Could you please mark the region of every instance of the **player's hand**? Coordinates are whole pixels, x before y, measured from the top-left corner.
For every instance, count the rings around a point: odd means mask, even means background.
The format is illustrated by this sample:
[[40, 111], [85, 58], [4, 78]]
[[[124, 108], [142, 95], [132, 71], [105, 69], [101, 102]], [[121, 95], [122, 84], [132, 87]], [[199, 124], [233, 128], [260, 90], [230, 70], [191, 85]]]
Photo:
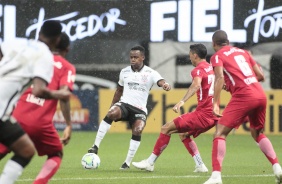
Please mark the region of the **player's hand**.
[[180, 107], [184, 105], [184, 103], [185, 102], [181, 101], [179, 102], [173, 107], [173, 111], [177, 113], [179, 112]]
[[162, 86], [165, 91], [169, 91], [171, 88], [170, 84], [166, 83], [164, 83], [163, 86]]
[[72, 126], [71, 125], [67, 125], [65, 129], [64, 130], [62, 138], [60, 139], [62, 144], [65, 145], [67, 145], [69, 143], [71, 136], [72, 130]]
[[228, 92], [229, 90], [229, 89], [226, 85], [225, 83], [222, 88], [223, 89]]
[[215, 104], [213, 106], [213, 114], [217, 117], [222, 117], [222, 116], [219, 111], [219, 105]]
[[67, 89], [62, 89], [58, 90], [58, 95], [60, 100], [68, 100], [70, 97], [72, 93]]

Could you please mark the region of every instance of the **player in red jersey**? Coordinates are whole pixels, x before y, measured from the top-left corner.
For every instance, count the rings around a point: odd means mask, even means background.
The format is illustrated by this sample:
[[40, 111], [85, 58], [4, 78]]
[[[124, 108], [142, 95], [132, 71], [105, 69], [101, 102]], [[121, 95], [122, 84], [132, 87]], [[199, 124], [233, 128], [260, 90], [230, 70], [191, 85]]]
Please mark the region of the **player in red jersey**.
[[196, 170], [193, 172], [207, 172], [208, 170], [201, 159], [196, 143], [189, 137], [193, 136], [195, 138], [202, 133], [208, 130], [213, 127], [216, 123], [218, 119], [213, 114], [212, 108], [213, 94], [214, 90], [213, 88], [214, 78], [214, 74], [212, 66], [205, 60], [207, 54], [207, 50], [205, 46], [201, 44], [195, 44], [190, 46], [190, 50], [189, 55], [193, 65], [195, 66], [191, 73], [193, 79], [192, 83], [184, 96], [181, 101], [176, 104], [173, 108], [174, 112], [178, 112], [181, 106], [191, 97], [197, 92], [197, 96], [198, 104], [196, 110], [193, 112], [187, 113], [179, 116], [172, 121], [166, 124], [161, 128], [161, 132], [159, 137], [156, 143], [153, 151], [149, 158], [140, 162], [133, 162], [133, 164], [136, 168], [149, 171], [154, 171], [154, 164], [163, 151], [167, 146], [173, 133], [179, 133], [181, 139], [189, 153], [193, 156], [196, 164]]
[[[244, 118], [248, 116], [250, 123], [250, 128], [251, 134], [254, 139], [271, 164], [272, 164], [277, 183], [282, 183], [282, 170], [277, 158], [276, 154], [269, 139], [263, 134], [264, 124], [265, 124], [266, 102], [266, 96], [259, 82], [264, 79], [264, 77], [260, 69], [249, 53], [245, 50], [230, 46], [226, 32], [218, 29], [212, 36], [213, 47], [216, 52], [211, 58], [211, 62], [214, 68], [215, 74], [215, 85], [214, 83], [215, 91], [214, 96], [213, 111], [216, 116], [221, 117], [217, 125], [217, 126], [213, 142], [212, 157], [212, 163], [213, 171], [211, 176], [204, 184], [222, 184], [221, 173], [222, 164], [226, 150], [226, 137], [232, 129], [242, 124]], [[230, 91], [232, 96], [222, 115], [219, 112], [219, 103], [220, 93], [223, 86], [224, 82], [230, 86]]]
[[[47, 159], [40, 172], [36, 178], [33, 184], [46, 184], [57, 171], [61, 163], [63, 154], [62, 149], [62, 142], [65, 146], [69, 142], [71, 135], [72, 128], [70, 114], [70, 104], [69, 100], [60, 100], [60, 106], [67, 124], [61, 140], [54, 126], [52, 121], [57, 105], [58, 100], [47, 100], [35, 97], [31, 92], [33, 87], [31, 87], [25, 91], [19, 100], [15, 109], [12, 114], [18, 121], [21, 126], [31, 139], [35, 146], [39, 156], [47, 155]], [[69, 49], [69, 37], [64, 33], [62, 33], [60, 42], [57, 46], [57, 51], [53, 52], [54, 56], [54, 74], [52, 79], [48, 86], [48, 89], [53, 90], [63, 89], [68, 90], [73, 90], [74, 78], [76, 72], [75, 67], [64, 58]], [[0, 150], [1, 158], [10, 151], [1, 144]]]

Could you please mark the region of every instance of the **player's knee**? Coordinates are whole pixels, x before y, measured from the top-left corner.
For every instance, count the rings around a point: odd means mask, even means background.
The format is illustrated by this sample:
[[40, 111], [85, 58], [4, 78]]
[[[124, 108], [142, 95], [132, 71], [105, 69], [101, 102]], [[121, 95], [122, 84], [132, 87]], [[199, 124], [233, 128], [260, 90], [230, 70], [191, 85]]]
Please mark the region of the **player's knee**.
[[185, 133], [180, 133], [178, 134], [181, 141], [182, 141], [187, 137]]
[[58, 151], [58, 152], [51, 154], [48, 155], [48, 159], [52, 158], [53, 157], [58, 157], [63, 158], [63, 152], [62, 151]]

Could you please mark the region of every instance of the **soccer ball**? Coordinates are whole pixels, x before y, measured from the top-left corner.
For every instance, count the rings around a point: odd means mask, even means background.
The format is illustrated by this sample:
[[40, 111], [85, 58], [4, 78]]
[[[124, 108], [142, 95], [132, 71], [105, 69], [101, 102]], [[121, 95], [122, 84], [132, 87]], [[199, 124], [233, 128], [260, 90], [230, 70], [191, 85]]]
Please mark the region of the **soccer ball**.
[[81, 165], [82, 163], [83, 168], [88, 169], [97, 169], [100, 165], [100, 160], [99, 156], [93, 153], [88, 153], [84, 155], [81, 160]]

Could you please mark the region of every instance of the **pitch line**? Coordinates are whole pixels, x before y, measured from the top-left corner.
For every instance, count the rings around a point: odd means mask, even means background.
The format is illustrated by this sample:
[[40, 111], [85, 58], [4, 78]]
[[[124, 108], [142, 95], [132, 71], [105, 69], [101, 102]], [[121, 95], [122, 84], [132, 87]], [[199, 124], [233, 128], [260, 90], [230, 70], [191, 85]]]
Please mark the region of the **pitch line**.
[[[53, 181], [69, 181], [76, 180], [80, 181], [87, 180], [114, 180], [133, 179], [157, 179], [176, 178], [207, 178], [210, 176], [189, 175], [185, 175], [183, 176], [152, 176], [126, 177], [96, 177], [88, 178], [90, 177], [82, 178], [54, 178], [50, 180]], [[247, 178], [253, 177], [251, 178], [258, 177], [274, 177], [274, 175], [272, 174], [264, 174], [260, 175], [222, 175], [222, 178], [242, 178], [249, 177]], [[17, 180], [17, 182], [21, 182], [34, 181], [34, 177], [33, 179], [21, 179]]]

